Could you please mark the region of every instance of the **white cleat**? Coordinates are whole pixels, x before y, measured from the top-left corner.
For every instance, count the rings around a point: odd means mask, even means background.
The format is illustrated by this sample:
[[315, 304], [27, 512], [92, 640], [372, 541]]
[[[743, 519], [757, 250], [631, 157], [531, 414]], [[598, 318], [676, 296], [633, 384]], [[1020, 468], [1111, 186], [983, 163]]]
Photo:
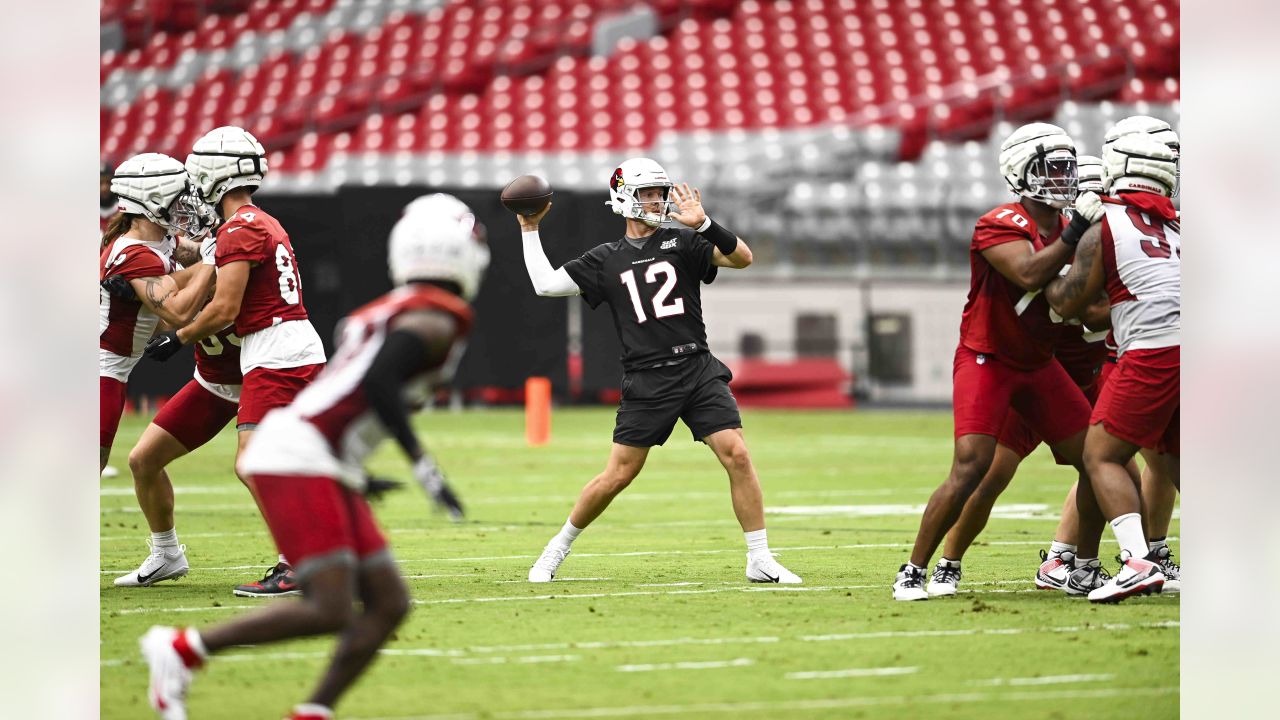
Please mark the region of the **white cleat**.
[[120, 476], [120, 471], [114, 466], [107, 465], [101, 470], [101, 478], [114, 478]]
[[528, 575], [528, 582], [537, 583], [543, 583], [552, 581], [558, 568], [570, 552], [569, 548], [556, 545], [548, 545], [534, 564], [530, 569]]
[[802, 579], [781, 565], [770, 554], [763, 554], [754, 558], [749, 553], [745, 573], [748, 581], [760, 583], [802, 584]]
[[1042, 563], [1037, 572], [1035, 579], [1035, 584], [1038, 589], [1047, 590], [1065, 590], [1073, 568], [1075, 554], [1068, 551], [1060, 553], [1048, 553], [1042, 549], [1040, 553]]
[[1162, 589], [1162, 594], [1180, 594], [1180, 566], [1173, 561], [1171, 550], [1165, 545], [1154, 550], [1148, 557], [1161, 566], [1161, 570], [1166, 579]]
[[160, 581], [180, 578], [188, 574], [189, 566], [185, 553], [185, 544], [175, 548], [165, 548], [154, 546], [149, 538], [147, 542], [151, 552], [138, 569], [114, 580], [114, 585], [120, 587], [148, 587]]
[[150, 669], [149, 701], [151, 706], [162, 720], [187, 720], [185, 705], [186, 694], [192, 678], [192, 673], [186, 666], [173, 644], [178, 632], [174, 627], [153, 626], [140, 640], [142, 654]]
[[1088, 593], [1088, 600], [1095, 603], [1117, 603], [1126, 598], [1141, 594], [1160, 593], [1165, 582], [1165, 577], [1159, 564], [1150, 560], [1131, 557], [1123, 561], [1120, 569], [1114, 577], [1103, 585]]
[[958, 584], [961, 578], [961, 567], [960, 562], [942, 559], [937, 563], [927, 587], [927, 594], [931, 597], [946, 597], [956, 595]]
[[904, 564], [900, 568], [893, 586], [893, 599], [899, 601], [916, 601], [929, 599], [929, 595], [924, 586], [924, 571], [913, 567], [908, 564]]

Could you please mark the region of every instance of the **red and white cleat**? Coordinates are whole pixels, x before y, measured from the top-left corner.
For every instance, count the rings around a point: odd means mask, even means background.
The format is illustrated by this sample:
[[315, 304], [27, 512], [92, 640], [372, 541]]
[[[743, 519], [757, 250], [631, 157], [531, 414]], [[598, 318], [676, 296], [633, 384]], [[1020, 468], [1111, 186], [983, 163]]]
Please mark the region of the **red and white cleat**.
[[285, 720], [334, 720], [334, 715], [333, 710], [322, 705], [314, 704], [302, 704], [294, 707], [291, 715]]
[[1064, 590], [1073, 569], [1074, 553], [1066, 552], [1049, 554], [1042, 549], [1040, 553], [1042, 561], [1035, 578], [1035, 584], [1038, 589], [1049, 590]]
[[139, 644], [144, 658], [150, 669], [149, 701], [151, 706], [163, 720], [186, 720], [187, 716], [185, 705], [186, 694], [192, 678], [191, 670], [174, 644], [179, 640], [180, 630], [170, 627], [153, 626], [140, 640]]
[[1088, 599], [1095, 603], [1115, 603], [1134, 595], [1157, 593], [1161, 591], [1166, 579], [1159, 564], [1146, 559], [1132, 557], [1122, 561], [1121, 569], [1111, 580], [1088, 594]]

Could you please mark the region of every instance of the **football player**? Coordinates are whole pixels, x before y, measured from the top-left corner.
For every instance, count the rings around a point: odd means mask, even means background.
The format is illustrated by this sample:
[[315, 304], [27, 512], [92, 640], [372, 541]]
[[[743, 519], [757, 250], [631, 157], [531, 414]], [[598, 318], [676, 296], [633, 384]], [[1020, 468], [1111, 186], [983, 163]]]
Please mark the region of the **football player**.
[[[961, 576], [961, 561], [964, 554], [985, 527], [996, 500], [1009, 484], [1021, 462], [1041, 443], [1041, 439], [1014, 410], [1010, 410], [1001, 429], [992, 466], [967, 502], [957, 522], [947, 534], [941, 558], [935, 567], [926, 591], [932, 597], [955, 595]], [[1069, 540], [1071, 545], [1055, 540], [1050, 552], [1060, 560], [1058, 564], [1042, 568], [1037, 577], [1037, 587], [1063, 589], [1070, 595], [1083, 596], [1109, 578], [1096, 557], [1077, 557], [1076, 537], [1078, 533], [1075, 506], [1074, 484], [1064, 503], [1062, 520], [1055, 537]], [[1096, 398], [1098, 376], [1106, 351], [1103, 341], [1107, 331], [1092, 332], [1078, 323], [1065, 323], [1053, 313], [1050, 318], [1058, 323], [1059, 338], [1054, 347], [1055, 358], [1091, 402]], [[1078, 192], [1103, 193], [1101, 158], [1081, 154], [1077, 159]], [[1029, 303], [1034, 297], [1034, 292], [1024, 296]], [[1104, 314], [1108, 311], [1104, 305], [1100, 310]]]
[[[705, 442], [729, 474], [731, 501], [747, 545], [746, 577], [754, 582], [799, 584], [802, 579], [775, 561], [769, 551], [760, 485], [745, 442], [738, 407], [728, 385], [732, 377], [730, 370], [709, 352], [702, 316], [699, 285], [712, 282], [720, 268], [744, 269], [752, 263], [751, 249], [737, 236], [710, 218], [702, 207], [700, 190], [673, 184], [660, 164], [648, 158], [631, 158], [616, 169], [609, 182], [611, 210], [625, 219], [625, 236], [598, 246], [554, 270], [543, 252], [538, 227], [551, 205], [533, 216], [517, 216], [523, 233], [524, 259], [535, 291], [541, 296], [580, 296], [593, 308], [608, 304], [622, 348], [622, 396], [606, 468], [584, 487], [568, 519], [527, 573], [529, 582], [551, 582], [578, 536], [639, 473], [652, 446], [665, 444], [678, 418], [685, 422], [695, 440]], [[684, 227], [665, 226], [670, 219]]]
[[1020, 200], [997, 207], [978, 220], [971, 245], [971, 287], [963, 314], [954, 370], [955, 445], [952, 468], [946, 481], [933, 493], [922, 516], [911, 557], [900, 568], [893, 586], [893, 598], [906, 601], [929, 599], [924, 580], [930, 558], [993, 463], [999, 433], [1011, 408], [1062, 458], [1080, 470], [1084, 436], [1089, 414], [1088, 400], [1053, 356], [1057, 332], [1040, 289], [1069, 261], [1080, 236], [1101, 211], [1099, 202], [1079, 203], [1069, 224], [1060, 212], [1077, 198], [1077, 168], [1074, 142], [1061, 128], [1043, 122], [1018, 127], [1002, 144], [999, 160], [1002, 176]]
[[[100, 288], [100, 470], [105, 467], [124, 406], [127, 380], [143, 353], [143, 346], [153, 334], [161, 320], [174, 325], [186, 324], [196, 314], [215, 281], [212, 264], [201, 263], [176, 273], [173, 256], [175, 245], [174, 231], [199, 232], [199, 199], [183, 164], [159, 153], [146, 153], [129, 158], [114, 171], [110, 190], [116, 195], [119, 209], [104, 234], [100, 265], [100, 280], [108, 286]], [[134, 299], [117, 298], [109, 289], [111, 276], [116, 276], [116, 281], [134, 286]], [[213, 241], [209, 237], [201, 246], [201, 253], [212, 263]]]
[[277, 604], [229, 622], [200, 630], [153, 626], [140, 641], [151, 675], [149, 700], [162, 719], [186, 719], [185, 696], [193, 671], [221, 650], [320, 634], [338, 635], [336, 652], [309, 699], [293, 709], [291, 720], [329, 720], [340, 697], [359, 678], [409, 610], [409, 595], [386, 541], [365, 500], [364, 462], [387, 435], [394, 438], [420, 475], [435, 469], [411, 426], [404, 394], [424, 400], [431, 385], [448, 377], [473, 320], [468, 300], [474, 296], [489, 257], [477, 234], [475, 216], [452, 196], [436, 195], [401, 217], [391, 235], [389, 266], [396, 288], [352, 313], [344, 321], [333, 361], [286, 407], [269, 411], [238, 463], [238, 473], [252, 480], [268, 525], [281, 551], [295, 562], [302, 600]]
[[[274, 218], [253, 203], [252, 193], [260, 186], [268, 169], [264, 149], [250, 133], [236, 126], [215, 128], [197, 141], [185, 164], [203, 200], [214, 207], [223, 221], [216, 234], [217, 281], [214, 296], [193, 323], [156, 337], [145, 347], [147, 356], [165, 361], [186, 345], [199, 342], [222, 331], [231, 322], [242, 342], [240, 360], [243, 381], [237, 414], [238, 456], [242, 455], [256, 427], [269, 410], [286, 405], [322, 370], [325, 360], [321, 339], [310, 322], [303, 302], [298, 265], [288, 234]], [[263, 597], [298, 594], [292, 569], [283, 555], [261, 580], [235, 587], [236, 596]], [[253, 494], [252, 482], [240, 477]]]
[[1078, 317], [1101, 291], [1108, 295], [1119, 360], [1106, 383], [1091, 416], [1085, 451], [1089, 480], [1081, 484], [1076, 498], [1081, 514], [1099, 508], [1110, 523], [1121, 548], [1120, 569], [1111, 580], [1088, 595], [1092, 602], [1117, 602], [1133, 595], [1160, 591], [1166, 579], [1157, 552], [1150, 550], [1142, 525], [1140, 495], [1123, 467], [1140, 448], [1152, 448], [1165, 455], [1164, 467], [1176, 485], [1179, 471], [1180, 283], [1180, 227], [1171, 200], [1179, 176], [1176, 157], [1165, 144], [1143, 132], [1120, 136], [1104, 149], [1104, 183], [1109, 194], [1102, 221], [1084, 234], [1071, 272], [1046, 286], [1045, 295], [1056, 311], [1065, 317]]

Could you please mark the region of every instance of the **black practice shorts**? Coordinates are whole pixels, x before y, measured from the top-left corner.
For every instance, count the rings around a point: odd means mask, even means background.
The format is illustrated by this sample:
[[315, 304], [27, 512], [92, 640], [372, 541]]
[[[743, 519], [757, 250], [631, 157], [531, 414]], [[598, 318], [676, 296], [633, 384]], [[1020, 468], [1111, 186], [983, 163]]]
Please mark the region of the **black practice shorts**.
[[737, 403], [728, 386], [733, 375], [728, 368], [710, 353], [703, 352], [679, 364], [629, 372], [623, 378], [621, 399], [613, 437], [615, 443], [636, 447], [649, 447], [665, 444], [678, 420], [683, 420], [691, 431], [694, 440], [701, 440], [711, 434], [726, 429], [743, 427]]

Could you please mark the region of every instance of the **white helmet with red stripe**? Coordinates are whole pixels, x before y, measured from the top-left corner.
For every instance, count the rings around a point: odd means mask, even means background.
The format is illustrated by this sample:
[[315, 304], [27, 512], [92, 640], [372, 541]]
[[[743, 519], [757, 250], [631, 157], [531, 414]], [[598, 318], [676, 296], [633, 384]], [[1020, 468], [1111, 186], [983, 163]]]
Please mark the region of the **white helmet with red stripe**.
[[467, 301], [474, 298], [490, 258], [484, 226], [478, 222], [471, 209], [452, 195], [437, 193], [417, 198], [408, 205], [391, 231], [388, 250], [389, 269], [392, 280], [398, 286], [417, 280], [430, 280], [456, 283]]

